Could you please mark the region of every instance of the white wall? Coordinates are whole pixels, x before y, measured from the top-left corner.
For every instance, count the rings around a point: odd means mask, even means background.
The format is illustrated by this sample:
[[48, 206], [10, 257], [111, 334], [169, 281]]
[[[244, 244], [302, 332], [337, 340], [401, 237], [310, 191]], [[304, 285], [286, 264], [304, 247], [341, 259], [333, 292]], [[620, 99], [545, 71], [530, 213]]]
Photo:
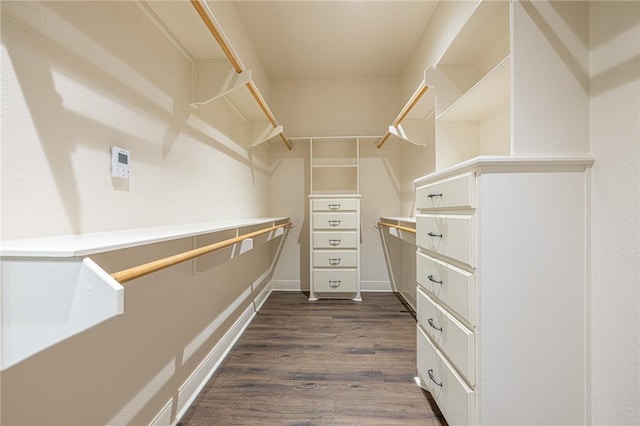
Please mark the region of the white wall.
[[595, 156], [591, 184], [591, 253], [591, 410], [592, 424], [626, 425], [640, 424], [640, 286], [640, 2], [607, 2], [590, 2], [590, 129], [591, 150]]
[[[2, 156], [1, 160], [2, 232], [4, 240], [269, 215], [270, 174], [268, 146], [248, 151], [242, 145], [247, 133], [243, 119], [223, 101], [197, 110], [191, 109], [191, 66], [134, 2], [2, 2]], [[174, 421], [198, 384], [188, 379], [243, 313], [252, 312], [251, 302], [266, 285], [275, 245], [271, 242], [230, 261], [228, 251], [176, 266], [126, 284], [124, 314], [38, 353], [2, 372], [1, 424], [149, 424], [164, 406]], [[191, 238], [94, 256], [96, 261], [109, 272], [193, 248]], [[109, 149], [114, 144], [132, 151], [131, 180], [127, 190], [116, 189], [111, 179]], [[211, 237], [218, 240], [231, 237], [227, 232]]]
[[398, 95], [398, 80], [394, 78], [377, 78], [371, 79], [292, 80], [283, 80], [271, 81], [272, 101], [270, 105], [274, 113], [285, 127], [286, 134], [290, 137], [323, 136], [368, 136], [381, 135], [386, 131], [386, 127], [399, 111]]
[[[191, 66], [132, 2], [43, 3], [25, 2], [2, 2], [2, 27], [2, 234], [4, 239], [12, 239], [203, 221], [242, 216], [247, 217], [266, 216], [269, 212], [268, 196], [269, 174], [267, 149], [254, 150], [251, 157], [235, 140], [243, 140], [242, 119], [231, 109], [221, 103], [194, 110], [188, 104], [191, 98]], [[113, 144], [131, 150], [131, 178], [128, 190], [116, 190], [110, 178], [110, 148]]]
[[[288, 80], [271, 81], [272, 99], [270, 106], [284, 127], [288, 137], [327, 136], [367, 136], [382, 135], [393, 118], [399, 110], [398, 97], [398, 80], [391, 78], [374, 79]], [[309, 254], [308, 203], [310, 166], [308, 142], [294, 143], [294, 152], [286, 152], [276, 144], [272, 144], [271, 151], [273, 172], [271, 202], [272, 214], [291, 216], [297, 225], [286, 242], [281, 260], [274, 274], [274, 286], [283, 289], [309, 289]], [[365, 289], [389, 288], [389, 281], [384, 262], [381, 242], [374, 224], [379, 215], [398, 215], [399, 184], [398, 150], [381, 151], [375, 150], [373, 140], [360, 143], [360, 172], [362, 234], [361, 277]]]

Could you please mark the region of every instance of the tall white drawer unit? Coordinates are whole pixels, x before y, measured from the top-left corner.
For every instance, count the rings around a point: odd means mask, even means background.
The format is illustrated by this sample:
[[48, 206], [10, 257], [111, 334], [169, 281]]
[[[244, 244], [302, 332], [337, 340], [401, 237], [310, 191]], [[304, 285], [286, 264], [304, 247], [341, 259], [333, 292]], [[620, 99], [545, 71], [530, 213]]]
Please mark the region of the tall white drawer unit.
[[587, 306], [587, 170], [594, 160], [590, 157], [531, 158], [516, 156], [486, 156], [475, 158], [416, 180], [416, 214], [417, 341], [417, 365], [419, 385], [429, 391], [450, 425], [584, 424], [587, 420], [586, 346]]
[[362, 140], [371, 143], [375, 140], [370, 137], [354, 137], [315, 137], [307, 138], [310, 146], [310, 190], [309, 201], [310, 245], [310, 282], [309, 301], [321, 298], [349, 298], [360, 301], [360, 206], [361, 196], [359, 192], [359, 145]]
[[310, 260], [311, 270], [310, 300], [316, 300], [320, 297], [337, 298], [351, 298], [355, 300], [361, 300], [360, 291], [360, 276], [359, 272], [360, 260], [359, 238], [360, 234], [360, 201], [358, 197], [333, 195], [329, 196], [311, 195], [310, 200], [311, 233], [310, 238], [312, 247]]

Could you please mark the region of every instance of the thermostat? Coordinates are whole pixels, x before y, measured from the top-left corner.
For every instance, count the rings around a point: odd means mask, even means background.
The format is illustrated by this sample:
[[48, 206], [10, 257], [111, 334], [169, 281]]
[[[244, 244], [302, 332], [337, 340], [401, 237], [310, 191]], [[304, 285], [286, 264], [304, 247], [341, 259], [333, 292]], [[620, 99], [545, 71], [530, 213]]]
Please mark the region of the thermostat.
[[116, 178], [125, 179], [129, 179], [130, 171], [130, 151], [115, 146], [111, 146], [111, 176]]

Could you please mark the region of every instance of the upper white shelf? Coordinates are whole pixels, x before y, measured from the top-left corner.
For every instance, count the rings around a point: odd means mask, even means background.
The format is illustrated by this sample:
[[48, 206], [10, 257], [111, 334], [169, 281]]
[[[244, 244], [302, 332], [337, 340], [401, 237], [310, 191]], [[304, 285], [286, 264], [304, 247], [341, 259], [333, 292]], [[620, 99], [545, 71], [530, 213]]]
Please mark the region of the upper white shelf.
[[175, 225], [86, 234], [78, 235], [68, 235], [48, 238], [7, 241], [0, 243], [0, 256], [5, 257], [80, 257], [98, 253], [122, 249], [211, 233], [244, 227], [267, 224], [287, 220], [283, 217], [269, 217], [253, 219], [235, 219], [184, 225]]
[[458, 64], [475, 65], [480, 68], [503, 46], [509, 41], [509, 1], [500, 0], [496, 1], [490, 0], [483, 0], [478, 3], [471, 16], [438, 62], [438, 64]]
[[[292, 148], [282, 129], [251, 77], [251, 71], [244, 66], [207, 4], [205, 0], [181, 1], [166, 1], [154, 0], [141, 2], [141, 6], [147, 14], [164, 32], [184, 54], [193, 60], [195, 81], [192, 106], [198, 107], [220, 99], [225, 99], [235, 107], [246, 120], [266, 120], [274, 130], [267, 132], [250, 142], [249, 146], [256, 146], [278, 135], [288, 149]], [[211, 73], [211, 67], [217, 68]], [[221, 62], [227, 66], [220, 67]], [[200, 93], [204, 86], [204, 93]]]
[[491, 115], [501, 108], [509, 104], [510, 94], [510, 77], [509, 58], [505, 58], [501, 63], [459, 98], [443, 112], [436, 117], [439, 121], [481, 121], [486, 117]]

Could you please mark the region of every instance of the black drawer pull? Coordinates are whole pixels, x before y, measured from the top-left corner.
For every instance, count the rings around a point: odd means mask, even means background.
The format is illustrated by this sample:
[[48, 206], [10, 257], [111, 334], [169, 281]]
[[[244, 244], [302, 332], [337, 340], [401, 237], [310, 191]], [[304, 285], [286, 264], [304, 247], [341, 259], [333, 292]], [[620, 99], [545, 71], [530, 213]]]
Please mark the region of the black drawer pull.
[[341, 258], [329, 258], [328, 261], [330, 265], [335, 266], [340, 264], [341, 262]]
[[329, 245], [333, 246], [337, 246], [341, 244], [341, 239], [329, 239], [328, 241]]
[[438, 326], [434, 325], [434, 321], [433, 318], [429, 318], [427, 321], [430, 326], [436, 330], [437, 330], [441, 332], [444, 330], [440, 327], [436, 327]]
[[432, 232], [428, 232], [427, 236], [428, 235], [432, 237], [437, 237], [442, 238], [443, 236], [443, 234], [437, 234]]
[[441, 193], [434, 193], [427, 195], [428, 198], [432, 198], [432, 199], [436, 197], [441, 197], [444, 195]]
[[329, 220], [328, 223], [330, 226], [335, 227], [340, 225], [341, 221], [339, 220]]
[[341, 204], [330, 204], [329, 203], [328, 208], [332, 210], [337, 210], [341, 208]]
[[440, 284], [443, 284], [443, 281], [439, 281], [435, 279], [434, 279], [433, 275], [429, 275], [427, 278], [429, 279], [429, 281]]
[[329, 286], [334, 289], [339, 287], [341, 284], [341, 280], [329, 280]]
[[438, 383], [435, 379], [433, 373], [434, 372], [433, 369], [429, 369], [428, 372], [429, 377], [436, 385], [441, 387], [443, 386], [442, 382]]

